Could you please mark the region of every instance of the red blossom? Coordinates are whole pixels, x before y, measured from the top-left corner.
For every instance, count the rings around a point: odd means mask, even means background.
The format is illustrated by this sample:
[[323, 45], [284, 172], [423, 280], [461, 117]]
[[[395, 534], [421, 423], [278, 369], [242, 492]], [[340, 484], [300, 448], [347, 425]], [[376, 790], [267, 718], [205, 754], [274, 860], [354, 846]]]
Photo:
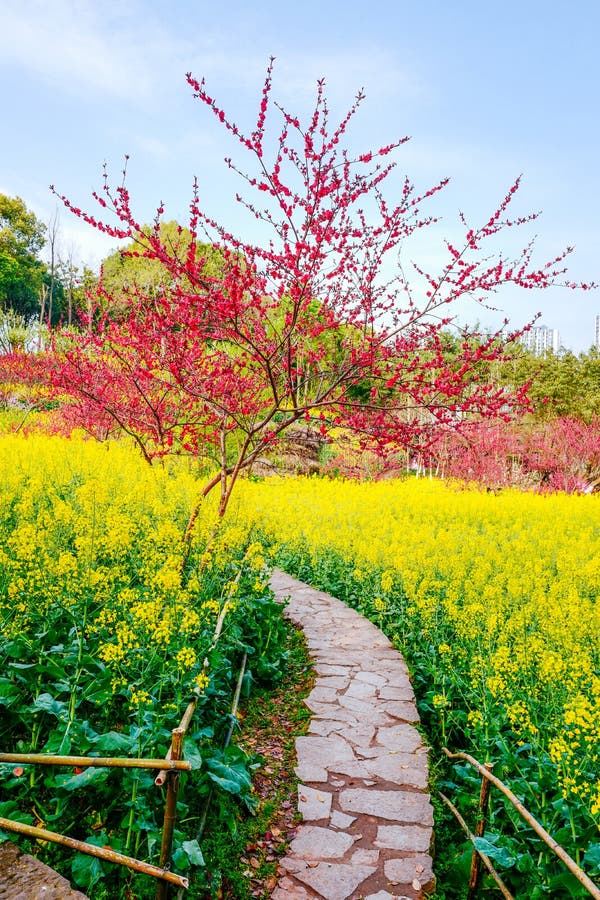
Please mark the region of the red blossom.
[[[521, 180], [516, 179], [495, 211], [477, 228], [463, 221], [464, 239], [447, 244], [447, 259], [436, 272], [414, 263], [412, 272], [389, 268], [411, 236], [438, 220], [426, 210], [448, 179], [420, 191], [406, 178], [396, 199], [383, 195], [396, 161], [384, 162], [405, 143], [407, 137], [354, 157], [344, 148], [346, 133], [364, 98], [362, 91], [338, 124], [331, 124], [323, 80], [318, 83], [314, 108], [306, 123], [272, 100], [273, 59], [268, 66], [253, 130], [246, 136], [206, 90], [205, 81], [186, 76], [195, 96], [255, 164], [250, 172], [228, 158], [225, 164], [241, 176], [249, 195], [236, 195], [253, 220], [270, 229], [271, 239], [259, 244], [240, 238], [202, 209], [194, 181], [188, 228], [191, 236], [184, 253], [161, 239], [162, 201], [150, 230], [136, 219], [124, 180], [112, 191], [105, 170], [102, 195], [94, 194], [103, 216], [112, 213], [112, 223], [97, 218], [58, 195], [71, 213], [112, 237], [136, 242], [124, 252], [158, 262], [165, 272], [161, 296], [149, 296], [137, 288], [128, 291], [125, 315], [111, 316], [112, 299], [100, 282], [97, 295], [109, 312], [89, 331], [62, 340], [44, 362], [46, 380], [58, 396], [70, 398], [62, 413], [69, 426], [77, 422], [98, 437], [108, 437], [116, 427], [131, 435], [148, 461], [174, 451], [212, 456], [222, 475], [207, 484], [205, 491], [220, 483], [222, 513], [237, 478], [295, 422], [313, 421], [323, 434], [334, 423], [348, 427], [381, 453], [400, 447], [426, 448], [440, 429], [461, 430], [476, 417], [504, 419], [527, 401], [520, 391], [499, 390], [487, 379], [490, 363], [503, 360], [506, 343], [516, 340], [520, 332], [452, 341], [453, 310], [464, 297], [483, 305], [505, 284], [526, 289], [577, 285], [564, 281], [564, 263], [570, 249], [538, 267], [533, 261], [533, 241], [511, 260], [486, 248], [504, 229], [529, 225], [538, 214], [509, 217]], [[266, 128], [278, 114], [283, 124], [267, 143]], [[206, 234], [215, 249], [205, 247]]]

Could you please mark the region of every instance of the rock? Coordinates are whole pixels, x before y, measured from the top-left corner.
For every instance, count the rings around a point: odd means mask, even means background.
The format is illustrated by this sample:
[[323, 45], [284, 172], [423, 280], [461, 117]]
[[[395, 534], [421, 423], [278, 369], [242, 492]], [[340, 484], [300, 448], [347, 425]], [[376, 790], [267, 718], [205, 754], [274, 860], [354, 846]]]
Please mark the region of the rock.
[[300, 826], [296, 838], [290, 843], [290, 850], [293, 855], [299, 858], [325, 860], [342, 858], [354, 843], [354, 839], [346, 833], [316, 826]]
[[298, 788], [298, 809], [304, 820], [313, 821], [329, 818], [332, 800], [332, 795], [326, 791], [319, 791], [299, 783]]
[[0, 897], [4, 900], [88, 900], [84, 894], [73, 889], [66, 879], [31, 855], [25, 854], [11, 841], [0, 844]]
[[308, 868], [301, 872], [296, 873], [297, 878], [311, 887], [327, 900], [347, 900], [363, 881], [377, 870], [372, 866], [357, 866], [345, 864], [327, 863], [321, 862], [316, 868]]
[[432, 840], [432, 828], [415, 825], [386, 825], [378, 827], [375, 846], [385, 849], [408, 851], [420, 851], [425, 852], [429, 850]]
[[431, 805], [427, 796], [421, 793], [396, 790], [376, 790], [372, 788], [350, 788], [341, 792], [339, 796], [339, 802], [343, 811], [350, 813], [363, 813], [378, 818], [386, 819], [401, 823], [418, 823], [424, 825], [433, 825], [433, 813]]
[[[416, 855], [418, 856], [387, 860], [384, 865], [384, 871], [391, 884], [410, 885], [417, 890], [421, 889], [430, 890], [434, 887], [435, 879], [432, 869], [432, 862], [430, 857], [426, 855]], [[419, 886], [415, 888], [415, 881]]]

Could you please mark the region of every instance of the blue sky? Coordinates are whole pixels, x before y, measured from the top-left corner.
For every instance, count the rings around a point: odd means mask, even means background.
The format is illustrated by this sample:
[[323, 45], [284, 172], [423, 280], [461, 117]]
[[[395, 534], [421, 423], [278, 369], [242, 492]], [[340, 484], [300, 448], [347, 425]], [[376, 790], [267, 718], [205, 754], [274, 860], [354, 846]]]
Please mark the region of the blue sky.
[[[166, 218], [185, 220], [194, 175], [198, 176], [203, 207], [229, 225], [244, 227], [232, 198], [239, 186], [222, 161], [235, 150], [212, 117], [194, 100], [185, 80], [186, 70], [206, 79], [211, 92], [241, 125], [252, 126], [269, 55], [277, 57], [273, 95], [294, 113], [309, 110], [317, 78], [326, 77], [331, 107], [342, 116], [361, 86], [368, 96], [352, 127], [350, 140], [364, 150], [408, 134], [412, 141], [398, 155], [399, 170], [424, 189], [447, 175], [452, 183], [431, 209], [443, 216], [442, 224], [406, 249], [406, 258], [435, 265], [443, 236], [456, 237], [459, 209], [476, 225], [494, 210], [516, 176], [524, 174], [517, 212], [544, 212], [522, 241], [537, 233], [537, 258], [541, 263], [569, 244], [577, 248], [568, 265], [573, 280], [600, 281], [599, 53], [600, 5], [594, 0], [555, 3], [507, 0], [501, 3], [383, 0], [379, 2], [230, 2], [126, 0], [1, 0], [0, 5], [0, 192], [19, 196], [46, 222], [57, 207], [48, 187], [52, 183], [78, 205], [94, 210], [90, 191], [100, 187], [104, 161], [117, 182], [125, 153], [130, 155], [128, 182], [139, 218], [148, 221], [162, 199]], [[577, 352], [590, 348], [595, 315], [600, 312], [600, 292], [576, 293], [557, 288], [544, 292], [510, 292], [501, 298], [502, 314], [464, 308], [461, 319], [497, 325], [505, 313], [518, 326], [541, 310], [543, 323], [559, 329], [563, 344]], [[62, 248], [95, 265], [115, 244], [60, 210]]]

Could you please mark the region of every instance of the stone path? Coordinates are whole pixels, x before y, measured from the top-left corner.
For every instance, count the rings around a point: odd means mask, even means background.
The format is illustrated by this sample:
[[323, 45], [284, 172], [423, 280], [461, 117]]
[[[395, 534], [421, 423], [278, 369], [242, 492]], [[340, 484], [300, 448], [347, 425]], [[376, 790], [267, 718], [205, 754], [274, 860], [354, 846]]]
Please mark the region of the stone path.
[[313, 714], [308, 735], [297, 738], [298, 809], [303, 819], [281, 865], [282, 874], [271, 900], [303, 900], [314, 897], [329, 900], [411, 900], [424, 897], [435, 885], [429, 852], [432, 839], [433, 813], [427, 790], [428, 771], [427, 750], [415, 726], [419, 719], [405, 661], [376, 626], [338, 600], [277, 570], [270, 581], [278, 599], [291, 598], [285, 613], [303, 629], [318, 678], [305, 702]]
[[84, 894], [71, 888], [67, 880], [32, 856], [24, 853], [10, 841], [0, 843], [0, 900], [88, 900]]

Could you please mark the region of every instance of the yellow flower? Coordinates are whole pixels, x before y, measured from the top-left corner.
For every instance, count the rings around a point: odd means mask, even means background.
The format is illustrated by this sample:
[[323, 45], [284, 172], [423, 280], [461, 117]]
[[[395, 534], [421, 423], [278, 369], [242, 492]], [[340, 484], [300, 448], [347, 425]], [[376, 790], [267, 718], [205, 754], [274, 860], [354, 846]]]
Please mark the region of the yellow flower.
[[[600, 715], [600, 681], [597, 670], [597, 636], [600, 631], [600, 605], [597, 598], [600, 552], [600, 504], [597, 496], [536, 495], [509, 490], [494, 495], [473, 488], [426, 479], [355, 483], [344, 480], [271, 478], [267, 487], [244, 481], [239, 490], [241, 516], [258, 518], [260, 529], [288, 554], [297, 553], [318, 572], [332, 572], [342, 581], [345, 572], [362, 583], [363, 599], [378, 617], [387, 594], [401, 586], [403, 605], [394, 628], [403, 647], [411, 633], [438, 649], [432, 664], [447, 678], [458, 680], [469, 725], [495, 727], [495, 713], [484, 719], [484, 710], [504, 710], [501, 720], [511, 723], [515, 744], [525, 735], [561, 765], [560, 790], [590, 797], [582, 771], [595, 778], [600, 771]], [[585, 757], [585, 765], [574, 766], [574, 754]], [[444, 694], [437, 694], [434, 702], [443, 708]], [[536, 727], [543, 720], [543, 735]]]
[[196, 664], [197, 658], [196, 652], [191, 647], [185, 647], [178, 651], [175, 658], [178, 666], [182, 669], [191, 669]]
[[130, 704], [137, 707], [145, 705], [152, 705], [152, 699], [150, 695], [147, 691], [143, 690], [139, 690], [134, 687], [131, 688]]
[[472, 710], [468, 712], [467, 720], [468, 724], [474, 727], [480, 726], [483, 722], [483, 716], [480, 710]]
[[196, 686], [199, 692], [204, 692], [206, 688], [210, 683], [210, 679], [208, 675], [202, 672], [196, 676], [195, 681]]
[[392, 590], [394, 582], [394, 574], [391, 570], [387, 570], [382, 573], [381, 578], [381, 588], [384, 593], [388, 593]]
[[201, 606], [201, 610], [205, 612], [218, 615], [220, 611], [220, 606], [219, 602], [213, 599], [204, 602]]
[[442, 694], [434, 694], [432, 698], [432, 703], [434, 707], [438, 709], [443, 708], [449, 706], [449, 702], [446, 696]]

